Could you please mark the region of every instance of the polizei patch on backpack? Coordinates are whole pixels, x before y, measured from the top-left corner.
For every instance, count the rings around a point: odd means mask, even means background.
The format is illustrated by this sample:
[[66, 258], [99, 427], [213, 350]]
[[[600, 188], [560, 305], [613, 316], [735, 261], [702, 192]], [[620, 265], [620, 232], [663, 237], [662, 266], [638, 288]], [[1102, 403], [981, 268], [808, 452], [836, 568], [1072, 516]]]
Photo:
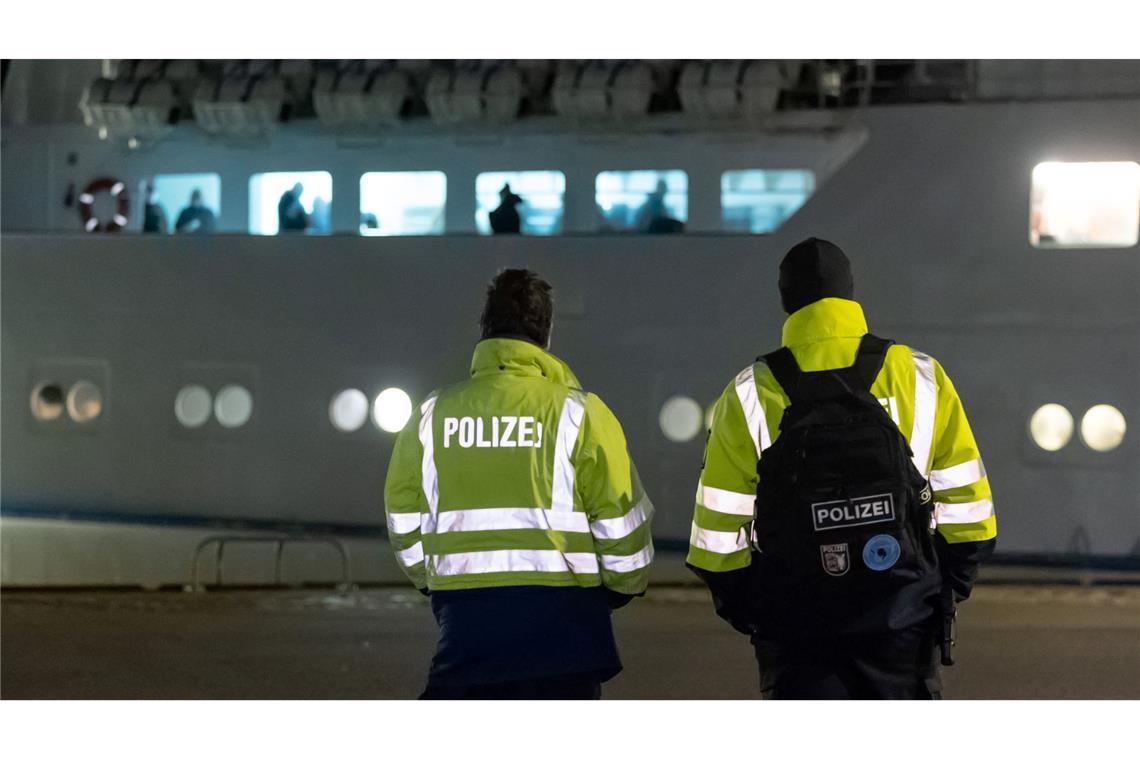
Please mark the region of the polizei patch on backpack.
[[895, 513], [892, 494], [888, 493], [871, 496], [858, 497], [848, 500], [840, 500], [811, 504], [814, 527], [816, 531], [821, 531], [884, 522], [894, 521]]
[[820, 545], [821, 560], [823, 568], [828, 574], [837, 577], [846, 574], [850, 566], [850, 556], [847, 542], [838, 544]]

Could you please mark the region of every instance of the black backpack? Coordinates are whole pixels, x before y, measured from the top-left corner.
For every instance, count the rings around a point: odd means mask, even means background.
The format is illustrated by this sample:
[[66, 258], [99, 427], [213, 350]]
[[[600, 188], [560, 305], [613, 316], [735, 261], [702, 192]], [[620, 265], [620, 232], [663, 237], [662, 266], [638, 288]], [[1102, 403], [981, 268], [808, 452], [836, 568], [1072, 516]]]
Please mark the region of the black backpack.
[[780, 425], [780, 434], [758, 462], [759, 481], [752, 537], [757, 629], [761, 636], [828, 637], [850, 634], [872, 634], [916, 624], [931, 615], [930, 597], [937, 597], [941, 582], [932, 534], [933, 497], [927, 480], [916, 470], [907, 440], [870, 390], [892, 342], [867, 334], [862, 340], [853, 366], [820, 372], [803, 372], [787, 347], [762, 357], [790, 399]]

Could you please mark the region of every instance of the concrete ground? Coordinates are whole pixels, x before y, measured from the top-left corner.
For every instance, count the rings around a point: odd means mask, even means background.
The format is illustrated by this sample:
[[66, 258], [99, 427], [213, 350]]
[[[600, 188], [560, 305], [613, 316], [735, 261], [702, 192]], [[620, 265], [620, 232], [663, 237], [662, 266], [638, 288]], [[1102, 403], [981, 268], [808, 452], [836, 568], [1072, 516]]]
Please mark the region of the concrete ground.
[[[353, 699], [414, 698], [422, 687], [437, 631], [429, 609], [418, 594], [400, 589], [375, 589], [342, 596], [330, 591], [233, 591], [204, 593], [112, 591], [5, 591], [0, 597], [0, 692], [1, 698], [146, 699], [181, 698], [238, 699], [332, 698]], [[988, 585], [979, 587], [960, 615], [959, 664], [945, 673], [948, 698], [1140, 698], [1140, 587]], [[747, 642], [714, 616], [706, 591], [696, 588], [658, 587], [614, 616], [626, 670], [604, 688], [606, 698], [673, 699], [754, 698], [757, 694], [755, 669]]]

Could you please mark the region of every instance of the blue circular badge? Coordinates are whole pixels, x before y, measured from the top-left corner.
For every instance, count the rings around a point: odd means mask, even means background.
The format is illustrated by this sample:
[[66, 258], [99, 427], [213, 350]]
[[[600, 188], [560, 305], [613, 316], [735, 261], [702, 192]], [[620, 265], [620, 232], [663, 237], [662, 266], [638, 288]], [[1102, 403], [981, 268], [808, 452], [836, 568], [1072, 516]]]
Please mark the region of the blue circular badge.
[[869, 539], [863, 550], [863, 560], [867, 567], [874, 571], [884, 571], [895, 565], [901, 555], [901, 549], [897, 540], [892, 536], [885, 534], [878, 534]]

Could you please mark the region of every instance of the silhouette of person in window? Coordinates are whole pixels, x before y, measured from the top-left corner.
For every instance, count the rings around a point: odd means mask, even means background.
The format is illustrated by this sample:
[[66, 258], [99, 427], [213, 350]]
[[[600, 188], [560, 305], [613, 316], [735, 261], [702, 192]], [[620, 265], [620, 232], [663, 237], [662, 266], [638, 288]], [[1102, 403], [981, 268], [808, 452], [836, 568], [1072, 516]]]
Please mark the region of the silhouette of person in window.
[[214, 231], [216, 223], [214, 212], [204, 205], [202, 191], [196, 188], [192, 192], [189, 205], [181, 211], [176, 221], [175, 230], [179, 233], [187, 233], [208, 234]]
[[310, 219], [300, 201], [304, 191], [302, 183], [298, 182], [281, 196], [278, 205], [279, 233], [302, 232], [310, 226]]
[[524, 203], [523, 199], [512, 192], [509, 183], [505, 183], [499, 192], [500, 200], [500, 205], [489, 213], [490, 226], [493, 234], [519, 234], [521, 230], [521, 217], [517, 209], [518, 205]]
[[158, 200], [158, 195], [153, 183], [148, 182], [145, 189], [146, 195], [144, 209], [143, 233], [166, 233], [168, 230], [165, 212]]
[[683, 223], [669, 216], [664, 200], [667, 190], [667, 186], [664, 180], [659, 180], [655, 190], [648, 195], [646, 201], [637, 213], [636, 228], [639, 232], [650, 234], [669, 234], [683, 231]]
[[312, 212], [310, 215], [310, 233], [328, 234], [331, 229], [331, 204], [323, 196], [318, 196], [313, 199], [312, 206]]

